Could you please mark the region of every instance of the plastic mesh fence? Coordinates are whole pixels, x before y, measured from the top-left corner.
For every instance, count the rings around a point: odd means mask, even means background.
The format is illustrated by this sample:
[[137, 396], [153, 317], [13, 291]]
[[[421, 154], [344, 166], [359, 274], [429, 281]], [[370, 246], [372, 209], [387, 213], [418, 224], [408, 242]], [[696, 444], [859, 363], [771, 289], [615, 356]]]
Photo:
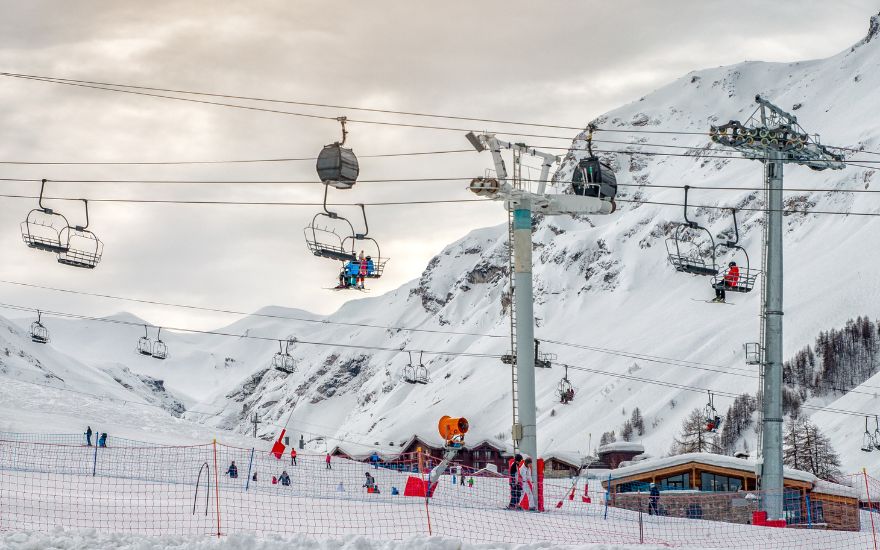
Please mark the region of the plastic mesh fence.
[[14, 440], [0, 440], [0, 530], [47, 530], [61, 527], [144, 534], [214, 535], [247, 532], [262, 534], [305, 534], [319, 538], [338, 538], [352, 533], [378, 539], [403, 539], [431, 534], [455, 537], [471, 542], [532, 543], [542, 541], [558, 544], [610, 543], [651, 544], [673, 547], [783, 549], [799, 548], [872, 549], [875, 543], [870, 518], [873, 514], [841, 498], [785, 494], [785, 505], [789, 526], [783, 529], [748, 525], [765, 495], [759, 492], [705, 493], [694, 491], [664, 491], [656, 502], [646, 493], [619, 493], [609, 497], [594, 479], [585, 491], [584, 480], [545, 479], [543, 513], [509, 510], [511, 484], [507, 478], [464, 469], [443, 475], [433, 488], [425, 483], [427, 471], [437, 458], [406, 454], [399, 461], [374, 465], [334, 457], [328, 466], [325, 456], [300, 452], [294, 465], [289, 453], [278, 459], [264, 451], [213, 444], [190, 446], [109, 446], [105, 448]]

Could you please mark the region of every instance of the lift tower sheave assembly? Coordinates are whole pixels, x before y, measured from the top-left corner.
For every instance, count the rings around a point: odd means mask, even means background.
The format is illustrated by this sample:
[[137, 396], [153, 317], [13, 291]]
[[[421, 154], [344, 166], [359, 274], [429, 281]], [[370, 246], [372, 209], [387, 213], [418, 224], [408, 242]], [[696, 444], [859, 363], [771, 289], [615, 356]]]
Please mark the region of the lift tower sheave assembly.
[[763, 426], [762, 441], [761, 489], [766, 493], [761, 505], [769, 520], [783, 520], [782, 391], [783, 282], [783, 167], [785, 163], [806, 165], [814, 170], [841, 169], [845, 166], [843, 156], [832, 152], [820, 144], [818, 135], [808, 135], [798, 123], [796, 117], [782, 110], [760, 96], [756, 96], [757, 109], [744, 126], [738, 120], [710, 128], [710, 136], [713, 142], [736, 149], [749, 158], [763, 161], [765, 165], [765, 176], [767, 219], [765, 230], [766, 265], [764, 301], [762, 309], [764, 349], [757, 349], [760, 365], [763, 370], [762, 405]]
[[[537, 212], [546, 215], [575, 214], [610, 214], [615, 208], [613, 197], [602, 197], [597, 183], [595, 196], [550, 193], [546, 192], [550, 168], [560, 160], [558, 156], [540, 151], [521, 143], [511, 143], [500, 140], [493, 134], [478, 134], [468, 133], [466, 137], [478, 152], [489, 150], [493, 158], [496, 176], [475, 178], [471, 183], [470, 190], [480, 196], [502, 201], [506, 209], [512, 213], [512, 243], [514, 282], [514, 297], [511, 314], [516, 319], [515, 332], [515, 361], [513, 366], [515, 377], [514, 400], [515, 404], [513, 434], [514, 446], [533, 459], [537, 459], [534, 333], [535, 321], [533, 307], [534, 302], [532, 274], [532, 213]], [[519, 176], [521, 155], [537, 157], [542, 161], [541, 174], [534, 192]], [[508, 174], [502, 155], [503, 150], [511, 150], [514, 158], [514, 177], [508, 182]]]

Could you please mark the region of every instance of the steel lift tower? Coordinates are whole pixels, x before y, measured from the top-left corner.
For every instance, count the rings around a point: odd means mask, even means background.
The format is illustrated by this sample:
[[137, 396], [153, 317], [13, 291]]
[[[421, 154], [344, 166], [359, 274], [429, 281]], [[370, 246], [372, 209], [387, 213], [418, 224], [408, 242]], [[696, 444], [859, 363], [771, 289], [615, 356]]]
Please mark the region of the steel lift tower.
[[783, 167], [785, 163], [805, 165], [814, 170], [841, 169], [845, 166], [843, 156], [832, 152], [819, 143], [819, 135], [808, 135], [798, 123], [796, 117], [782, 110], [760, 96], [756, 96], [757, 109], [745, 124], [735, 121], [719, 126], [710, 126], [710, 137], [713, 142], [738, 150], [747, 157], [764, 163], [767, 222], [765, 226], [765, 277], [762, 310], [762, 344], [757, 351], [763, 373], [762, 426], [762, 442], [761, 488], [765, 493], [762, 506], [769, 520], [783, 520], [782, 365], [783, 290]]
[[[512, 213], [512, 244], [514, 283], [514, 292], [511, 314], [515, 319], [515, 358], [513, 369], [515, 377], [514, 398], [514, 423], [512, 429], [514, 445], [527, 455], [537, 460], [534, 328], [532, 261], [532, 212], [548, 215], [575, 214], [609, 214], [614, 211], [614, 202], [607, 198], [580, 195], [547, 193], [546, 185], [551, 167], [559, 161], [558, 156], [540, 151], [521, 143], [510, 143], [497, 139], [494, 134], [474, 134], [469, 132], [466, 137], [478, 152], [489, 150], [494, 158], [495, 177], [475, 178], [469, 187], [475, 194], [504, 202], [505, 209]], [[535, 189], [519, 177], [521, 155], [534, 156], [542, 160], [541, 174]], [[511, 182], [502, 155], [502, 150], [511, 150], [514, 158], [514, 176]], [[537, 486], [537, 480], [533, 478], [533, 486]]]

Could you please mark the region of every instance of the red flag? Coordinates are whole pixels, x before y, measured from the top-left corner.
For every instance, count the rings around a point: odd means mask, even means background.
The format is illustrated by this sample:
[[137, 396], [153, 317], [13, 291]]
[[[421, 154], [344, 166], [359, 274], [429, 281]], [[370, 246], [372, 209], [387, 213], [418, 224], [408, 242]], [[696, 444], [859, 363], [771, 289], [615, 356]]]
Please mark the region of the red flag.
[[277, 440], [274, 444], [270, 453], [270, 454], [274, 455], [276, 459], [281, 459], [284, 453], [286, 448], [282, 441], [286, 431], [287, 430], [283, 428]]

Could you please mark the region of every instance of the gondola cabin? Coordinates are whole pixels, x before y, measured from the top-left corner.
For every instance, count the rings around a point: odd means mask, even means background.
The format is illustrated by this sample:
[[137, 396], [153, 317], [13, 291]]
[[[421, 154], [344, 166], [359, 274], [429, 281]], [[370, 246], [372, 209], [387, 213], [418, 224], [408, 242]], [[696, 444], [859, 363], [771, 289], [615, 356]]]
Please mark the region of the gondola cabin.
[[325, 184], [340, 189], [350, 189], [356, 182], [359, 172], [359, 166], [357, 158], [351, 149], [343, 147], [338, 143], [334, 143], [325, 146], [319, 154], [317, 159], [316, 168], [320, 180]]
[[616, 176], [610, 166], [602, 162], [595, 155], [581, 160], [575, 169], [572, 179], [572, 188], [575, 195], [604, 198], [615, 198], [617, 191], [617, 185]]

